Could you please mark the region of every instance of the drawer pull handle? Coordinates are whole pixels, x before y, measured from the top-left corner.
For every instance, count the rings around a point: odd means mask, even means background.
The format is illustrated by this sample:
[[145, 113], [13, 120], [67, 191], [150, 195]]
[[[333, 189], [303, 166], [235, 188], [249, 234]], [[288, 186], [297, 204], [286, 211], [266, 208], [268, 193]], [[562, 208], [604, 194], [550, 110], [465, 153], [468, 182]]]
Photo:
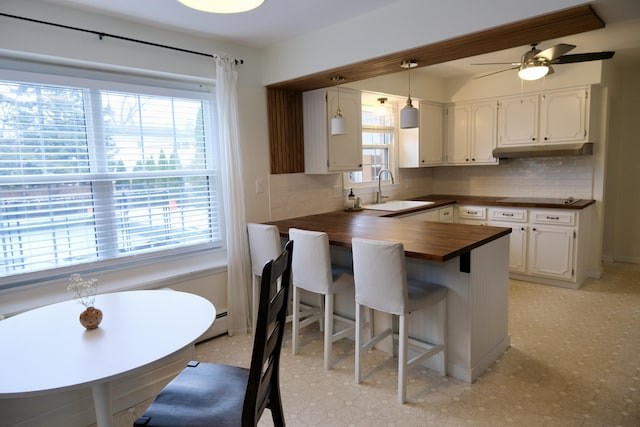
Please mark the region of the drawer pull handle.
[[467, 214], [471, 215], [475, 215], [479, 213], [476, 211], [467, 211]]
[[546, 216], [546, 219], [553, 220], [558, 220], [561, 219], [557, 216]]
[[502, 216], [508, 217], [512, 217], [515, 215], [512, 213], [502, 213]]

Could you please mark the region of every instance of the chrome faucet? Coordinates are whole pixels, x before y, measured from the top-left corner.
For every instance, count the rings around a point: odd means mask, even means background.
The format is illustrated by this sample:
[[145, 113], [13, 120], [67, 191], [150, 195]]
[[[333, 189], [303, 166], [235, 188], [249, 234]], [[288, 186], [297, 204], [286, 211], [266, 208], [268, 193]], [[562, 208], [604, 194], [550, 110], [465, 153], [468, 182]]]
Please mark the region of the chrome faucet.
[[381, 174], [386, 171], [389, 175], [391, 179], [391, 183], [394, 184], [394, 178], [392, 172], [388, 169], [381, 169], [378, 173], [377, 178], [378, 176], [378, 189], [376, 197], [376, 203], [382, 203], [384, 198], [388, 198], [388, 196], [382, 196], [381, 187]]

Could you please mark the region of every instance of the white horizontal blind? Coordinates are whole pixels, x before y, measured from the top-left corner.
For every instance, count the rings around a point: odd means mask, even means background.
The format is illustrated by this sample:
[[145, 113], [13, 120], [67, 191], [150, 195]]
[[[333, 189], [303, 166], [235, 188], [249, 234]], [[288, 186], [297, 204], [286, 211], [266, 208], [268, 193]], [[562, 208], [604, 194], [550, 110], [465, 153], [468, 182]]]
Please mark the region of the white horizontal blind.
[[45, 270], [184, 248], [221, 246], [222, 237], [216, 158], [210, 135], [210, 106], [208, 100], [37, 84], [0, 81], [0, 278]]

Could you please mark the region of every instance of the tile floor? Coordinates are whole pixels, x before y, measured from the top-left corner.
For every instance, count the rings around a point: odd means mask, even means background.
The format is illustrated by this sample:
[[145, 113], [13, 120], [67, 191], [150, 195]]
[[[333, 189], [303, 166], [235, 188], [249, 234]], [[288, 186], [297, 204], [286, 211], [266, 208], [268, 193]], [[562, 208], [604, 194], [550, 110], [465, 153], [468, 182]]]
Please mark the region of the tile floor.
[[[366, 354], [364, 365], [365, 381], [357, 386], [353, 380], [353, 344], [346, 340], [336, 343], [333, 354], [334, 370], [323, 371], [321, 334], [317, 328], [308, 328], [302, 339], [300, 354], [291, 356], [290, 334], [286, 337], [281, 360], [281, 385], [284, 409], [288, 426], [493, 426], [633, 426], [640, 427], [640, 264], [606, 263], [603, 277], [598, 280], [589, 279], [578, 291], [512, 280], [510, 284], [509, 327], [512, 345], [496, 363], [474, 383], [470, 384], [451, 378], [442, 378], [437, 373], [418, 367], [411, 371], [407, 405], [400, 405], [396, 399], [397, 374], [396, 361], [377, 350]], [[224, 336], [199, 344], [196, 348], [198, 360], [248, 366], [252, 341], [251, 336]], [[116, 415], [115, 426], [131, 426], [134, 419], [141, 415], [149, 401]], [[259, 426], [273, 426], [267, 409]]]

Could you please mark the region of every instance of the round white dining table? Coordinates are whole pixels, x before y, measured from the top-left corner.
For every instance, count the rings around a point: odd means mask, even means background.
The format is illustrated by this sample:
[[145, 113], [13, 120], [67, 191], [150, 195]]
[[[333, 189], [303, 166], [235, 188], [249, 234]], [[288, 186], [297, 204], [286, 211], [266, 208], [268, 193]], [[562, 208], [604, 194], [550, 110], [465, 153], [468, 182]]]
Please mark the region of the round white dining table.
[[85, 308], [76, 301], [70, 300], [34, 309], [0, 321], [0, 398], [25, 397], [84, 387], [92, 389], [98, 427], [112, 426], [111, 381], [124, 376], [134, 375], [148, 365], [173, 355], [195, 342], [212, 324], [216, 316], [215, 307], [208, 300], [193, 294], [169, 290], [139, 290], [96, 295], [95, 306], [103, 311], [103, 320], [97, 329], [87, 330], [79, 323], [79, 315]]

